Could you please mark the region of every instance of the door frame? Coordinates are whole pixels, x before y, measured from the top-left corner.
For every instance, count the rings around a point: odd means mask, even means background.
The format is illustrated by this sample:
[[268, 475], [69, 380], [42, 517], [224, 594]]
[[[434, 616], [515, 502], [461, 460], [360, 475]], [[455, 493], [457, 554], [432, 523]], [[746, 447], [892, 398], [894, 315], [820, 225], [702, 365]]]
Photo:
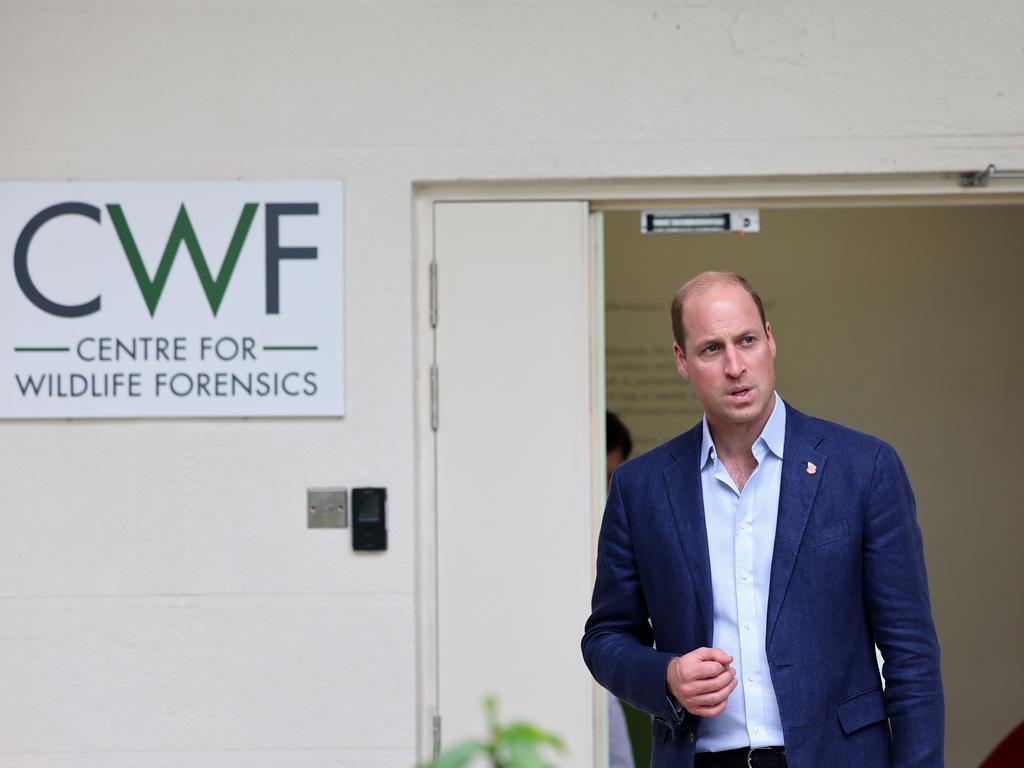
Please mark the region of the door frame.
[[[431, 414], [431, 367], [435, 358], [435, 336], [431, 321], [431, 264], [434, 258], [434, 204], [441, 202], [500, 202], [586, 200], [591, 213], [652, 207], [662, 208], [708, 205], [765, 208], [870, 207], [1024, 204], [1024, 179], [994, 180], [988, 187], [960, 188], [960, 171], [913, 174], [876, 174], [833, 176], [731, 177], [683, 179], [463, 181], [416, 182], [412, 189], [413, 249], [413, 379], [414, 383], [416, 595], [417, 760], [430, 760], [435, 742], [434, 725], [438, 695], [437, 602], [437, 546], [436, 446]], [[595, 697], [594, 720], [595, 747], [604, 730], [603, 697]], [[594, 469], [603, 484], [604, 463], [595, 445]], [[581, 275], [594, 295], [598, 288], [591, 258], [591, 274]], [[590, 396], [603, 397], [603, 382], [593, 382]], [[592, 532], [596, 542], [601, 509], [595, 509]], [[592, 231], [591, 244], [599, 242], [600, 233]], [[603, 337], [603, 328], [596, 328], [597, 337]]]

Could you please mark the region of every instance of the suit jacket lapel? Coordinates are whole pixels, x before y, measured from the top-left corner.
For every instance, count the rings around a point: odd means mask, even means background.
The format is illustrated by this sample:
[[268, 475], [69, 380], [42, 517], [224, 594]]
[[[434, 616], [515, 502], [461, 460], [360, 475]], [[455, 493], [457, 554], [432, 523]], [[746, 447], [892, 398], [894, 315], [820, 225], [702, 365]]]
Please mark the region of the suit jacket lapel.
[[[770, 647], [774, 630], [788, 587], [802, 538], [820, 483], [827, 457], [817, 450], [821, 438], [814, 429], [811, 419], [787, 405], [786, 435], [774, 549], [771, 572], [767, 612], [766, 647]], [[814, 466], [814, 473], [808, 472], [809, 464]]]
[[681, 436], [672, 453], [676, 461], [663, 471], [669, 501], [675, 521], [681, 549], [693, 582], [699, 608], [702, 616], [705, 636], [705, 644], [711, 644], [713, 636], [713, 605], [710, 562], [700, 474], [699, 456], [702, 434], [701, 423]]

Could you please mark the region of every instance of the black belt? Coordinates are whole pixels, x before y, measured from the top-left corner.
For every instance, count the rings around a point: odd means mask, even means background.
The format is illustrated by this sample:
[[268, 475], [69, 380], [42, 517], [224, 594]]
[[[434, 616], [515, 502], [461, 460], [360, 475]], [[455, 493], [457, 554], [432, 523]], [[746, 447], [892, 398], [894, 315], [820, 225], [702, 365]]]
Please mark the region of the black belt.
[[786, 759], [785, 748], [779, 747], [755, 748], [744, 747], [720, 752], [700, 752], [695, 755], [694, 768], [787, 768], [788, 764]]

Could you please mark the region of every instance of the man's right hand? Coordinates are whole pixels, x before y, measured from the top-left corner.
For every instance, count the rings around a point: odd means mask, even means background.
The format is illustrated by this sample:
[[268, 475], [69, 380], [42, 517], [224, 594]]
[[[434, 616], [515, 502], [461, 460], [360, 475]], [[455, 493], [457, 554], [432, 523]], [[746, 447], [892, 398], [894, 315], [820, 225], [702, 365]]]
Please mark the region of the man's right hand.
[[728, 697], [737, 686], [736, 672], [730, 666], [734, 658], [718, 648], [699, 648], [682, 656], [672, 659], [667, 668], [666, 677], [669, 691], [688, 712], [701, 717], [715, 717], [725, 710]]

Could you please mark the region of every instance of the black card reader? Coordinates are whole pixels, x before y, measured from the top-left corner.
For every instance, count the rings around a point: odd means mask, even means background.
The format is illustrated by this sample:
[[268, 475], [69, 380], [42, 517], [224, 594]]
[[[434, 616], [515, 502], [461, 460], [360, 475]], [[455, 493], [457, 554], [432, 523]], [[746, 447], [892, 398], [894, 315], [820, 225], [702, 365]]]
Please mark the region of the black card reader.
[[351, 492], [351, 513], [353, 544], [353, 550], [387, 550], [386, 503], [386, 488], [353, 488]]

